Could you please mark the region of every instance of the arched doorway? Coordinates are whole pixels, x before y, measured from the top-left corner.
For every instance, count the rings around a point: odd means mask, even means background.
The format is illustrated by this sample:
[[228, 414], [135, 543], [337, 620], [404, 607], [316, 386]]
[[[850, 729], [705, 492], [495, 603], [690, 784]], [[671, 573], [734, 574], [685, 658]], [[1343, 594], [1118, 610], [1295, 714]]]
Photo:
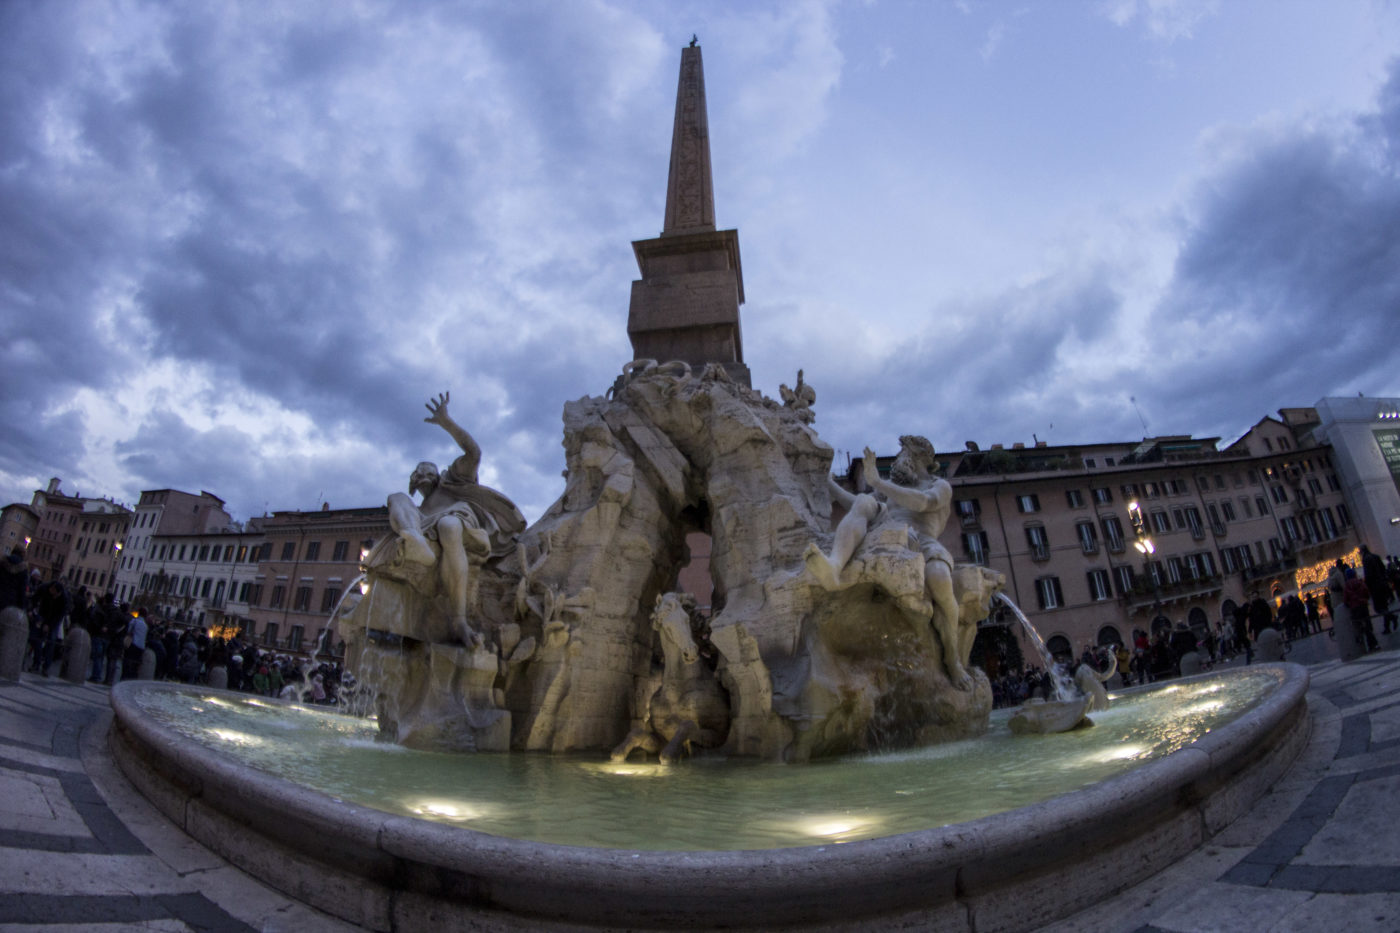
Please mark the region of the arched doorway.
[[1111, 625], [1106, 625], [1099, 630], [1097, 637], [1097, 643], [1099, 646], [1118, 645], [1123, 645], [1122, 637], [1116, 627]]
[[1199, 637], [1203, 637], [1209, 632], [1209, 621], [1204, 610], [1198, 607], [1193, 607], [1188, 614], [1188, 625]]
[[1072, 657], [1073, 653], [1072, 645], [1069, 639], [1063, 635], [1057, 634], [1048, 639], [1046, 644], [1048, 650], [1052, 656], [1057, 658], [1061, 656]]
[[1158, 615], [1152, 620], [1151, 627], [1151, 633], [1154, 638], [1159, 634], [1163, 634], [1170, 635], [1172, 627], [1170, 619], [1163, 615]]

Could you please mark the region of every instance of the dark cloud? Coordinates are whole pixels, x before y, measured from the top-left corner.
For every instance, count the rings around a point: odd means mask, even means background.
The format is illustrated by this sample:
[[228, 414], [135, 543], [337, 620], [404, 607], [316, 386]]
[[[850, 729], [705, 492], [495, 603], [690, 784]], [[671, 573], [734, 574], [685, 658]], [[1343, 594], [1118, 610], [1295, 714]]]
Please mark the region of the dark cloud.
[[[630, 354], [624, 326], [635, 265], [629, 242], [660, 230], [677, 48], [690, 33], [684, 12], [569, 4], [286, 6], [274, 21], [261, 7], [0, 3], [0, 424], [0, 492], [17, 499], [52, 474], [123, 499], [158, 485], [216, 492], [240, 518], [275, 509], [379, 503], [418, 459], [450, 459], [452, 442], [421, 419], [427, 397], [450, 388], [454, 414], [483, 444], [486, 470], [533, 515], [561, 489], [560, 417], [565, 400], [604, 392]], [[887, 353], [863, 352], [859, 312], [832, 331], [804, 322], [822, 296], [787, 270], [770, 278], [809, 289], [771, 297], [753, 289], [745, 348], [759, 385], [771, 393], [801, 365], [819, 393], [818, 428], [839, 449], [892, 444], [901, 432], [925, 432], [939, 445], [1041, 439], [1067, 443], [1133, 436], [1140, 428], [1127, 397], [1136, 395], [1156, 432], [1230, 433], [1271, 410], [1335, 392], [1395, 388], [1388, 361], [1400, 299], [1399, 70], [1381, 88], [1376, 110], [1341, 128], [1265, 132], [1202, 181], [1181, 228], [1176, 272], [1144, 321], [1141, 353], [1124, 352], [1123, 321], [1142, 313], [1132, 271], [1089, 252], [999, 293], [927, 299], [923, 315], [895, 323], [909, 337]], [[823, 101], [841, 73], [825, 24], [762, 12], [763, 26], [801, 41], [716, 44], [716, 53], [776, 59], [750, 86], [718, 69], [710, 81], [712, 124], [733, 136], [716, 166], [730, 196], [753, 191], [753, 210], [782, 215], [782, 155], [824, 118]], [[745, 259], [800, 260], [805, 239], [755, 248]], [[711, 28], [739, 35], [748, 20], [722, 12]], [[786, 87], [794, 100], [759, 108], [765, 87]], [[91, 462], [97, 435], [107, 436], [106, 463]]]

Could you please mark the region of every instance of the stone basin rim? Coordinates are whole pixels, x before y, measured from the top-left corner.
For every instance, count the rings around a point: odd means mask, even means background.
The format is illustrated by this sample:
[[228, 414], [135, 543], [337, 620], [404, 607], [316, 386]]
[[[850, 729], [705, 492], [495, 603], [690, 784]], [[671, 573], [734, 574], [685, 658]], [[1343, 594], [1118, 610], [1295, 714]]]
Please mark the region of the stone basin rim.
[[[1307, 669], [1287, 663], [1253, 666], [1278, 676], [1279, 684], [1251, 710], [1190, 745], [1114, 777], [1057, 797], [961, 823], [847, 842], [767, 849], [719, 850], [652, 850], [596, 848], [523, 840], [391, 813], [334, 798], [310, 787], [239, 764], [142, 717], [133, 697], [144, 690], [210, 695], [209, 688], [143, 681], [121, 683], [112, 691], [113, 723], [110, 739], [117, 761], [130, 780], [186, 832], [274, 886], [288, 889], [272, 872], [260, 875], [222, 830], [213, 831], [191, 811], [211, 809], [255, 841], [263, 837], [304, 864], [348, 873], [391, 891], [402, 887], [473, 913], [517, 912], [544, 921], [673, 925], [680, 918], [701, 923], [800, 923], [817, 920], [821, 903], [855, 921], [912, 910], [924, 911], [1064, 867], [1066, 849], [1104, 849], [1190, 813], [1203, 828], [1182, 851], [1166, 853], [1173, 862], [1243, 811], [1292, 763], [1268, 752], [1306, 728]], [[300, 886], [294, 893], [323, 909], [371, 927], [383, 926], [362, 908], [322, 901]], [[1176, 679], [1166, 686], [1212, 680], [1217, 674]], [[1228, 793], [1239, 778], [1252, 776], [1243, 793]], [[684, 878], [684, 891], [671, 897], [664, 889]], [[444, 886], [442, 873], [471, 883]], [[329, 852], [341, 853], [333, 866], [325, 861]]]

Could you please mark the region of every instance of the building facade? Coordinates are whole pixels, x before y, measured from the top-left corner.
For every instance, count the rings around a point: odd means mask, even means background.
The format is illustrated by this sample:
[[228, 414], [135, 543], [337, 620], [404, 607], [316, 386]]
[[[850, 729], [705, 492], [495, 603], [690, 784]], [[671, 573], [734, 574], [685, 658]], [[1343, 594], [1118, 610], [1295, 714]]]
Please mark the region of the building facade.
[[310, 512], [280, 511], [260, 521], [265, 539], [247, 608], [252, 621], [250, 633], [260, 645], [273, 649], [310, 655], [320, 645], [332, 654], [341, 654], [339, 633], [332, 631], [332, 613], [348, 589], [359, 579], [361, 557], [390, 531], [386, 506], [370, 508], [328, 509]]
[[220, 498], [204, 490], [197, 495], [171, 489], [143, 490], [137, 504], [122, 549], [117, 569], [116, 598], [123, 602], [132, 602], [140, 591], [141, 576], [152, 553], [156, 535], [167, 536], [192, 535], [237, 529]]
[[98, 597], [115, 591], [115, 575], [133, 514], [130, 509], [110, 499], [83, 499], [75, 537], [65, 562], [64, 580], [72, 591], [81, 587]]
[[1316, 405], [1317, 420], [1311, 432], [1315, 442], [1330, 445], [1334, 451], [1338, 471], [1349, 500], [1353, 505], [1358, 529], [1363, 541], [1377, 554], [1400, 554], [1400, 398], [1323, 398]]
[[43, 581], [59, 579], [63, 576], [69, 554], [77, 537], [83, 506], [81, 497], [64, 495], [60, 490], [60, 478], [52, 478], [45, 490], [34, 492], [31, 508], [40, 517], [27, 553], [27, 560], [32, 570], [37, 570]]
[[37, 534], [41, 516], [35, 508], [22, 503], [11, 503], [0, 510], [0, 552], [7, 556], [16, 546], [27, 552]]
[[[1320, 593], [1326, 569], [1339, 556], [1354, 562], [1359, 540], [1332, 448], [1312, 439], [1310, 410], [1293, 408], [1293, 422], [1267, 417], [1229, 447], [1219, 450], [1218, 439], [1173, 436], [1118, 443], [980, 449], [970, 442], [967, 450], [939, 456], [943, 474], [954, 488], [953, 513], [940, 540], [959, 561], [985, 565], [1006, 575], [1005, 592], [1025, 613], [1053, 650], [1078, 653], [1085, 644], [1131, 643], [1134, 633], [1186, 622], [1202, 634], [1247, 598]], [[858, 460], [843, 481], [851, 488], [863, 488]], [[985, 624], [1008, 625], [1009, 614], [998, 611]], [[879, 458], [883, 473], [894, 457]]]
[[143, 557], [135, 596], [130, 600], [134, 605], [143, 606], [158, 616], [192, 628], [201, 628], [219, 636], [246, 635], [251, 627], [249, 600], [255, 596], [255, 580], [265, 538], [255, 518], [246, 530], [231, 529], [199, 534], [152, 534], [147, 554]]

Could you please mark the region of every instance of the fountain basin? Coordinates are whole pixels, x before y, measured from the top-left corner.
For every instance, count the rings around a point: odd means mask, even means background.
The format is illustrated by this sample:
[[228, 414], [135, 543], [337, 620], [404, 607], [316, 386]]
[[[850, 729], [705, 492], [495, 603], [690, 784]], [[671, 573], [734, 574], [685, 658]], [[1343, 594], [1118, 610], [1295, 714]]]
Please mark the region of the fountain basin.
[[[845, 843], [740, 851], [650, 851], [551, 844], [492, 835], [355, 805], [249, 767], [187, 739], [142, 712], [142, 691], [209, 693], [165, 684], [127, 683], [113, 691], [112, 749], [128, 778], [189, 834], [264, 881], [335, 915], [376, 930], [469, 922], [479, 929], [704, 928], [756, 929], [784, 925], [829, 929], [900, 925], [984, 931], [1030, 929], [1080, 909], [1165, 867], [1200, 844], [1249, 807], [1289, 765], [1307, 739], [1306, 671], [1292, 664], [1251, 668], [1276, 678], [1277, 686], [1248, 712], [1166, 757], [1068, 794], [971, 821]], [[1209, 677], [1175, 681], [1172, 688], [1208, 681]]]

